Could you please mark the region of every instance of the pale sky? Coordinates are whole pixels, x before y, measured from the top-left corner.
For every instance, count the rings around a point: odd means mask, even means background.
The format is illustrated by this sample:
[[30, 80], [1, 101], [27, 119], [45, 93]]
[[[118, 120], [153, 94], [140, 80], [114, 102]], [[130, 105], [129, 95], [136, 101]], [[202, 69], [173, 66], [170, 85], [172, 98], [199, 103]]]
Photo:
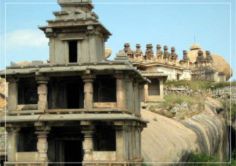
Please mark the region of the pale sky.
[[[236, 50], [235, 45], [236, 13], [235, 9], [236, 5], [235, 0], [93, 0], [95, 8], [94, 10], [98, 15], [102, 23], [112, 34], [105, 46], [113, 49], [113, 58], [118, 51], [122, 49], [125, 42], [129, 42], [134, 50], [136, 43], [140, 43], [144, 52], [146, 43], [152, 43], [154, 47], [158, 44], [172, 46], [176, 48], [178, 54], [182, 59], [182, 50], [187, 49], [196, 41], [205, 49], [223, 56], [230, 62], [234, 71], [236, 72], [236, 60], [235, 56]], [[2, 69], [12, 61], [48, 60], [48, 41], [43, 34], [38, 28], [39, 25], [46, 25], [46, 20], [54, 18], [52, 12], [60, 9], [55, 0], [1, 0], [0, 17], [1, 25], [0, 38], [1, 50], [0, 69]], [[233, 78], [236, 80], [236, 73]], [[4, 34], [6, 37], [4, 40]]]

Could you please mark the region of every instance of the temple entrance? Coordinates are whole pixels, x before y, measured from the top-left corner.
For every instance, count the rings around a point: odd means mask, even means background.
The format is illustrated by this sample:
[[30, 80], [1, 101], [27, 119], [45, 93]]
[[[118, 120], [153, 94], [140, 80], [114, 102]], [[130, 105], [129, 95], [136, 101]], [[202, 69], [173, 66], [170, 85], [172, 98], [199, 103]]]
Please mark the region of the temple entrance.
[[71, 165], [76, 166], [80, 166], [82, 165], [83, 157], [83, 146], [82, 148], [83, 137], [78, 127], [63, 127], [61, 128], [53, 128], [51, 132], [50, 133], [48, 140], [48, 144], [49, 148], [48, 149], [48, 153], [49, 161], [56, 164], [51, 164], [49, 165], [62, 166], [69, 166]]
[[[82, 147], [82, 142], [78, 140], [76, 141], [77, 140], [70, 141], [72, 140], [68, 140], [64, 141], [64, 158], [65, 162], [69, 162], [72, 164], [65, 164], [67, 165], [82, 165], [81, 163], [83, 159], [82, 156], [83, 156]], [[79, 164], [74, 164], [77, 163]], [[79, 163], [80, 161], [80, 164]]]

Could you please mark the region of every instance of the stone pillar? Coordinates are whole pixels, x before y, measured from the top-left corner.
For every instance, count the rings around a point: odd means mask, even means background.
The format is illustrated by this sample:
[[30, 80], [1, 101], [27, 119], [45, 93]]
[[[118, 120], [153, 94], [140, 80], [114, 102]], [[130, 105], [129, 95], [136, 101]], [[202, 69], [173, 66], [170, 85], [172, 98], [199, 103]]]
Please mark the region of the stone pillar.
[[48, 100], [47, 102], [48, 88], [47, 89], [48, 78], [46, 77], [38, 77], [36, 78], [38, 85], [38, 110], [42, 112], [46, 112], [48, 108]]
[[83, 165], [86, 165], [87, 162], [87, 164], [93, 160], [93, 136], [94, 128], [90, 122], [86, 121], [82, 121], [81, 123], [82, 129], [82, 134], [84, 134], [83, 148], [84, 152]]
[[141, 130], [139, 126], [137, 126], [137, 132], [136, 130], [137, 133], [136, 138], [137, 138], [136, 142], [137, 146], [137, 157], [140, 161], [142, 159], [141, 148]]
[[94, 76], [92, 75], [86, 75], [82, 77], [84, 82], [84, 108], [88, 109], [92, 109], [93, 107], [93, 84]]
[[136, 151], [135, 156], [136, 154], [136, 159], [139, 160], [139, 146], [142, 146], [140, 145], [139, 144], [138, 131], [137, 125], [136, 127], [135, 125], [135, 141]]
[[164, 80], [162, 79], [159, 80], [160, 86], [160, 98], [163, 99], [164, 97], [164, 82], [163, 84]]
[[122, 122], [115, 122], [114, 125], [115, 123], [116, 131], [116, 160], [119, 162], [124, 162], [126, 160], [126, 156], [127, 158], [125, 147], [126, 149], [125, 142], [125, 136], [124, 125], [123, 127], [124, 123]]
[[16, 160], [17, 144], [18, 133], [20, 128], [9, 126], [6, 127], [7, 133], [7, 138], [6, 142], [7, 144], [7, 153], [8, 161], [11, 162], [15, 162]]
[[39, 162], [48, 162], [48, 155], [47, 157], [48, 145], [47, 136], [50, 130], [50, 127], [43, 125], [45, 124], [39, 123], [35, 123], [36, 130], [35, 134], [36, 132], [38, 140], [37, 143], [38, 159]]
[[148, 100], [148, 84], [145, 84], [144, 87], [144, 101], [147, 102]]
[[135, 115], [140, 116], [140, 101], [141, 103], [140, 99], [139, 88], [139, 84], [136, 79], [136, 82], [134, 84], [134, 103], [135, 111]]
[[133, 115], [135, 113], [134, 110], [135, 110], [134, 103], [135, 102], [131, 102], [129, 101], [134, 101], [134, 95], [133, 82], [133, 78], [132, 78], [127, 75], [125, 79], [126, 87], [127, 87], [126, 90], [126, 103], [129, 113], [130, 111]]
[[8, 81], [9, 82], [8, 89], [8, 96], [7, 103], [8, 103], [7, 105], [8, 111], [15, 111], [17, 110], [18, 100], [18, 85], [17, 81], [19, 80], [12, 78], [8, 78], [7, 82]]
[[117, 74], [116, 77], [116, 93], [117, 103], [117, 107], [121, 109], [127, 109], [126, 106], [126, 92], [124, 78], [123, 74]]

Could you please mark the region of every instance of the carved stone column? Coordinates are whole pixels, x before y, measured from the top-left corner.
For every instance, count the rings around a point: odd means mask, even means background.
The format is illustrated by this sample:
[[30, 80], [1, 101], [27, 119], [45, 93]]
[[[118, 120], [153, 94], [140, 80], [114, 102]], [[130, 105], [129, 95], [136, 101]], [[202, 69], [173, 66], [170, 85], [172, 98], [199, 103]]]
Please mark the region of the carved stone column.
[[94, 128], [90, 122], [86, 121], [82, 121], [81, 123], [82, 129], [82, 134], [84, 134], [83, 148], [84, 152], [83, 165], [85, 165], [93, 160], [93, 136]]
[[7, 147], [7, 153], [8, 161], [11, 162], [15, 162], [16, 160], [17, 145], [17, 141], [18, 133], [20, 128], [13, 126], [8, 126], [6, 127], [7, 133], [7, 141], [6, 139]]
[[89, 109], [93, 108], [93, 84], [94, 76], [92, 75], [86, 75], [82, 77], [82, 78], [84, 82], [84, 108]]
[[8, 111], [15, 111], [17, 110], [18, 100], [18, 84], [17, 82], [18, 80], [14, 78], [8, 78], [7, 81], [9, 82], [8, 89], [8, 103], [7, 105]]
[[137, 142], [137, 157], [139, 161], [143, 161], [141, 149], [142, 149], [141, 136], [142, 138], [141, 134], [143, 129], [143, 127], [147, 126], [139, 123], [136, 127], [137, 134], [136, 138], [137, 136], [136, 144]]
[[48, 88], [47, 89], [48, 78], [46, 77], [38, 77], [36, 78], [38, 85], [38, 110], [42, 112], [46, 112], [48, 108], [48, 100], [47, 102]]
[[126, 153], [127, 151], [126, 150], [125, 137], [124, 122], [114, 122], [114, 123], [116, 130], [116, 160], [119, 162], [123, 162], [125, 161], [127, 156]]
[[116, 74], [116, 93], [117, 103], [117, 107], [121, 109], [126, 109], [126, 93], [125, 86], [124, 77], [122, 73], [118, 74]]
[[135, 111], [135, 115], [140, 116], [140, 99], [139, 86], [139, 82], [138, 84], [137, 80], [135, 80], [134, 87], [134, 103], [135, 109], [134, 107]]
[[48, 161], [47, 150], [48, 152], [48, 147], [47, 136], [50, 130], [50, 127], [43, 125], [45, 124], [39, 123], [35, 123], [36, 132], [35, 132], [37, 135], [38, 140], [37, 143], [38, 159], [39, 162], [46, 162]]
[[148, 100], [148, 84], [145, 84], [144, 87], [144, 101], [147, 102]]
[[159, 80], [160, 84], [160, 96], [162, 100], [164, 97], [164, 80], [162, 79]]

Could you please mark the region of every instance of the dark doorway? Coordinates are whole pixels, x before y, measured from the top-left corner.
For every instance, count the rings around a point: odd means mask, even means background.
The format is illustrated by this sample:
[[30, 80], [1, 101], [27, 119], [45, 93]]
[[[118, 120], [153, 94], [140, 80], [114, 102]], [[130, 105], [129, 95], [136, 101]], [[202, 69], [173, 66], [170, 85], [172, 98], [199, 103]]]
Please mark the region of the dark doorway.
[[35, 78], [31, 77], [27, 78], [21, 78], [18, 83], [18, 104], [37, 104], [38, 100], [37, 88], [37, 84], [35, 80]]
[[148, 84], [148, 92], [149, 96], [155, 96], [160, 95], [160, 83], [158, 79], [150, 79], [151, 81], [152, 82]]
[[69, 165], [74, 166], [80, 166], [82, 165], [83, 157], [83, 149], [82, 145], [83, 139], [83, 134], [81, 134], [80, 129], [79, 127], [73, 126], [75, 127], [71, 127], [67, 126], [69, 127], [53, 127], [48, 137], [48, 154], [49, 160], [52, 164], [49, 165], [52, 166], [65, 166]]
[[81, 162], [83, 160], [82, 155], [83, 157], [82, 152], [82, 145], [81, 141], [78, 141], [75, 140], [71, 141], [64, 141], [64, 158], [65, 162], [66, 162], [70, 163], [65, 165], [82, 165]]
[[76, 63], [77, 61], [77, 51], [78, 53], [77, 46], [77, 41], [75, 40], [71, 41], [68, 42], [69, 46], [69, 63]]
[[109, 125], [105, 123], [97, 123], [97, 125], [95, 127], [95, 132], [93, 137], [94, 149], [96, 151], [116, 151], [116, 132], [113, 126]]
[[116, 80], [113, 76], [109, 75], [100, 75], [102, 76], [97, 76], [95, 80], [93, 85], [94, 89], [94, 101], [97, 102], [116, 102]]
[[69, 77], [65, 77], [61, 78], [60, 77], [56, 78], [51, 78], [48, 87], [48, 104], [49, 109], [76, 109], [83, 108], [84, 106], [84, 84], [81, 78], [79, 77], [67, 76]]
[[78, 102], [82, 99], [80, 99], [80, 95], [78, 94], [82, 93], [79, 86], [78, 86], [74, 83], [71, 83], [67, 84], [67, 108], [72, 109], [76, 108], [80, 108], [80, 103]]
[[17, 151], [20, 152], [33, 152], [37, 151], [37, 134], [36, 136], [34, 127], [24, 127], [26, 128], [21, 128], [21, 131], [20, 129], [19, 134], [17, 142]]

